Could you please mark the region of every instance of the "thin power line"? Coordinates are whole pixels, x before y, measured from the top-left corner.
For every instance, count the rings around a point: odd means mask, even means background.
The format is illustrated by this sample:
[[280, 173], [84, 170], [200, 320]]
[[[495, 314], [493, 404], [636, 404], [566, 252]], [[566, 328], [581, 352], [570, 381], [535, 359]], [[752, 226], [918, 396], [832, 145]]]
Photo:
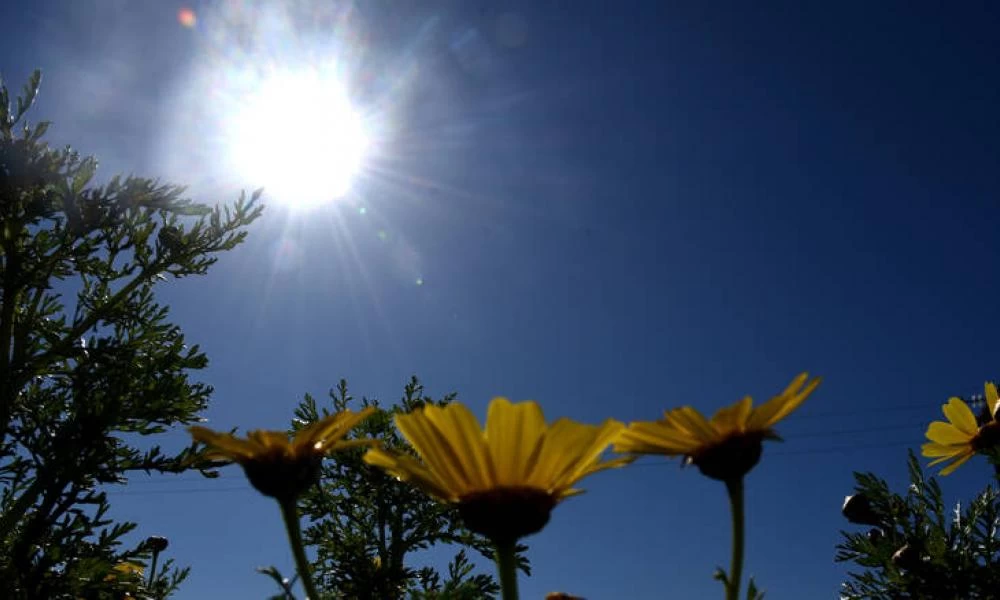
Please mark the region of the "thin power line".
[[130, 479], [125, 485], [160, 485], [175, 484], [178, 482], [211, 482], [241, 480], [242, 477], [231, 476], [227, 477], [209, 478], [197, 475], [189, 476], [164, 474], [155, 478], [134, 480]]
[[[914, 440], [904, 440], [906, 441], [884, 442], [865, 444], [858, 444], [844, 445], [822, 448], [814, 448], [783, 451], [779, 450], [771, 452], [765, 451], [765, 456], [788, 456], [843, 453], [865, 450], [895, 448], [915, 445]], [[678, 463], [662, 458], [652, 461], [633, 464], [628, 468], [647, 467], [658, 467], [674, 465]]]
[[912, 404], [889, 406], [880, 406], [851, 410], [820, 412], [822, 413], [794, 414], [788, 417], [789, 421], [805, 420], [818, 418], [841, 417], [858, 417], [870, 414], [878, 414], [894, 412], [922, 411], [932, 413], [936, 410], [940, 411], [940, 404], [928, 405], [917, 405]]
[[843, 453], [862, 450], [912, 446], [920, 443], [919, 439], [911, 440], [889, 442], [883, 442], [868, 444], [862, 444], [844, 445], [825, 448], [820, 448], [770, 452], [770, 456], [784, 456], [814, 454]]
[[926, 427], [927, 423], [922, 421], [922, 423], [909, 425], [893, 425], [852, 429], [830, 430], [825, 430], [791, 434], [784, 436], [787, 439], [808, 438], [843, 435], [863, 433], [877, 432], [901, 430], [914, 430], [919, 432], [922, 428]]
[[141, 490], [137, 491], [124, 489], [120, 490], [106, 490], [109, 495], [166, 495], [185, 494], [206, 493], [229, 492], [239, 491], [244, 492], [252, 490], [251, 486], [245, 485], [240, 486], [218, 487], [189, 488], [160, 490]]

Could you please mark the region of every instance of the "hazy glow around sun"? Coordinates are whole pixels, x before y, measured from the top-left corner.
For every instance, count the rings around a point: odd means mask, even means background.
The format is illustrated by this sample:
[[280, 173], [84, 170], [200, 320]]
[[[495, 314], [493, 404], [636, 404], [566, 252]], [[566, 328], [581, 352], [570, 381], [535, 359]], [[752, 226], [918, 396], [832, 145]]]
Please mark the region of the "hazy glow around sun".
[[267, 195], [282, 204], [298, 207], [312, 206], [331, 201], [347, 193], [362, 164], [368, 145], [362, 118], [351, 104], [344, 89], [335, 76], [326, 77], [315, 69], [279, 71], [263, 79], [238, 105], [228, 119], [227, 141], [230, 158], [239, 175], [256, 186], [265, 186]]

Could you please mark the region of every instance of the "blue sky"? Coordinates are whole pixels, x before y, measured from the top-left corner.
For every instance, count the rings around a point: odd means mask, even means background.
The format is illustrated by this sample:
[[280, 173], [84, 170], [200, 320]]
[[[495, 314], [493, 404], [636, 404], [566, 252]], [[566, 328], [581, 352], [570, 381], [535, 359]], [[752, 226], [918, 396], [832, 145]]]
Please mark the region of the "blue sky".
[[[902, 484], [907, 446], [916, 447], [949, 394], [973, 394], [998, 373], [995, 230], [1000, 211], [1000, 84], [1000, 10], [991, 3], [852, 2], [692, 3], [508, 2], [292, 2], [289, 10], [260, 2], [91, 1], [6, 2], [0, 10], [0, 73], [17, 89], [35, 66], [45, 73], [35, 118], [54, 120], [50, 141], [100, 156], [103, 176], [124, 171], [190, 184], [192, 197], [209, 203], [233, 201], [239, 189], [266, 183], [223, 167], [233, 144], [221, 123], [241, 101], [235, 81], [262, 64], [286, 69], [332, 57], [372, 133], [372, 149], [346, 197], [306, 210], [275, 196], [245, 245], [228, 255], [205, 278], [170, 282], [161, 291], [175, 318], [212, 359], [202, 378], [217, 389], [208, 416], [213, 427], [283, 427], [305, 391], [319, 396], [345, 376], [356, 394], [394, 401], [412, 373], [436, 396], [453, 390], [481, 416], [492, 395], [539, 399], [549, 417], [655, 419], [663, 409], [689, 403], [708, 413], [748, 393], [765, 400], [803, 369], [825, 377], [820, 390], [779, 429], [787, 443], [770, 446], [748, 481], [748, 566], [773, 600], [834, 597], [845, 570], [831, 561], [843, 522], [838, 511], [854, 470], [872, 470]], [[558, 588], [591, 598], [716, 598], [722, 591], [710, 573], [729, 556], [724, 487], [672, 462], [649, 460], [584, 482], [589, 493], [559, 506], [547, 530], [529, 539], [536, 575], [522, 581], [522, 598], [536, 598]], [[272, 591], [252, 567], [270, 564], [292, 571], [274, 503], [247, 491], [238, 469], [221, 478], [138, 481], [114, 495], [117, 514], [171, 539], [170, 555], [195, 569], [177, 598], [262, 597]], [[984, 484], [989, 468], [979, 459], [944, 480], [946, 495], [958, 501]], [[194, 28], [179, 25], [176, 12], [186, 5], [198, 16]], [[274, 119], [294, 128], [298, 111], [292, 106]]]

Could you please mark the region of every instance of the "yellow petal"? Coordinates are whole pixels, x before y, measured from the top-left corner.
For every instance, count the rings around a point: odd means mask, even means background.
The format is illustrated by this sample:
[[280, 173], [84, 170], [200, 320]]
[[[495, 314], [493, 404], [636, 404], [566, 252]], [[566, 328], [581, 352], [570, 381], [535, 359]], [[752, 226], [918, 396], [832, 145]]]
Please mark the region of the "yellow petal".
[[975, 454], [970, 451], [970, 452], [957, 458], [954, 462], [942, 469], [940, 473], [943, 476], [949, 475], [952, 472], [971, 458]]
[[922, 455], [926, 457], [950, 457], [968, 450], [968, 444], [943, 445], [938, 443], [931, 442], [921, 445]]
[[821, 378], [815, 378], [802, 387], [808, 377], [808, 373], [803, 373], [796, 377], [781, 395], [776, 396], [754, 409], [747, 426], [748, 430], [761, 431], [769, 429], [792, 412], [802, 404], [821, 382]]
[[954, 396], [942, 409], [945, 416], [957, 429], [971, 436], [975, 436], [978, 431], [978, 425], [974, 414], [965, 402]]
[[559, 491], [556, 496], [557, 501], [561, 501], [567, 498], [585, 493], [585, 490], [579, 489], [570, 488]]
[[571, 468], [550, 484], [550, 489], [562, 489], [570, 487], [588, 474], [626, 464], [632, 460], [626, 457], [604, 462], [598, 462], [601, 456], [624, 428], [623, 424], [617, 421], [609, 419], [592, 431], [591, 438], [586, 445], [567, 450], [577, 456]]
[[247, 440], [254, 449], [255, 454], [260, 455], [266, 454], [271, 455], [277, 454], [282, 455], [291, 454], [292, 448], [286, 433], [266, 430], [255, 430], [248, 432]]
[[401, 454], [386, 451], [380, 448], [372, 448], [363, 457], [364, 462], [373, 466], [379, 467], [401, 480], [413, 483], [429, 494], [445, 502], [452, 501], [456, 499], [450, 487], [422, 464], [411, 457]]
[[644, 431], [661, 436], [664, 440], [671, 441], [688, 445], [701, 445], [701, 439], [699, 435], [693, 432], [686, 427], [678, 420], [669, 416], [679, 411], [679, 408], [669, 413], [666, 419], [654, 422], [641, 422], [633, 423], [635, 429]]
[[620, 457], [604, 461], [595, 462], [586, 468], [578, 472], [576, 479], [577, 481], [592, 474], [600, 471], [624, 467], [634, 462], [636, 457], [632, 456]]
[[217, 432], [201, 426], [190, 426], [189, 430], [193, 439], [206, 445], [209, 450], [209, 457], [240, 462], [253, 456], [252, 449], [248, 443], [229, 434]]
[[796, 376], [785, 389], [781, 394], [783, 396], [793, 396], [797, 394], [799, 390], [808, 379], [808, 372], [803, 372]]
[[750, 396], [746, 396], [741, 400], [730, 406], [719, 409], [711, 419], [711, 423], [715, 428], [718, 434], [725, 435], [729, 433], [740, 432], [745, 431], [748, 418], [752, 410], [752, 401]]
[[675, 455], [689, 454], [700, 446], [699, 441], [685, 432], [667, 426], [661, 422], [632, 422], [628, 429], [622, 431], [614, 445], [615, 452]]
[[985, 392], [986, 400], [990, 410], [990, 414], [994, 420], [1000, 420], [1000, 416], [998, 416], [998, 410], [1000, 410], [1000, 396], [998, 396], [998, 390], [996, 384], [988, 381], [985, 385]]
[[753, 409], [753, 411], [748, 421], [748, 429], [755, 431], [762, 431], [770, 428], [777, 420], [775, 417], [779, 414], [785, 403], [789, 400], [787, 396], [780, 395], [772, 398]]
[[597, 431], [595, 426], [578, 423], [566, 418], [561, 418], [548, 428], [529, 477], [523, 482], [527, 485], [550, 491], [554, 483], [571, 471], [576, 465], [581, 452], [592, 444]]
[[703, 443], [708, 443], [716, 440], [718, 437], [716, 430], [697, 410], [689, 406], [685, 406], [670, 412], [669, 419], [675, 421]]
[[345, 410], [322, 419], [300, 431], [296, 438], [297, 443], [301, 437], [309, 446], [319, 442], [328, 447], [338, 440], [343, 438], [356, 426], [374, 412], [375, 408], [370, 406], [356, 413], [350, 410]]
[[963, 432], [951, 424], [939, 421], [935, 421], [930, 424], [927, 430], [926, 435], [927, 439], [933, 442], [944, 445], [963, 444], [968, 444], [971, 440], [973, 436]]
[[428, 413], [440, 412], [442, 408], [430, 404], [409, 414], [397, 415], [395, 419], [398, 428], [408, 440], [427, 466], [444, 485], [458, 494], [468, 490], [468, 480], [461, 462], [456, 455], [450, 439], [436, 428], [428, 417]]
[[929, 463], [928, 462], [928, 467], [932, 467], [943, 462], [951, 460], [956, 456], [960, 455], [962, 453], [960, 452], [954, 454], [950, 454], [946, 456], [939, 457]]
[[[818, 387], [822, 381], [822, 377], [815, 377], [795, 392], [793, 398], [785, 404], [784, 410], [774, 422], [783, 419], [800, 406]], [[799, 376], [803, 381], [808, 378], [808, 373], [803, 373]]]
[[505, 398], [499, 397], [491, 401], [488, 411], [486, 427], [486, 439], [495, 473], [497, 485], [517, 485], [526, 479], [529, 467], [529, 459], [533, 456], [544, 439], [546, 428], [543, 414], [538, 404], [531, 401], [514, 404]]
[[448, 431], [450, 440], [461, 463], [470, 489], [486, 489], [493, 486], [495, 480], [493, 467], [488, 455], [482, 430], [477, 419], [465, 406], [458, 403], [451, 403], [442, 410], [427, 413], [427, 417], [441, 431]]

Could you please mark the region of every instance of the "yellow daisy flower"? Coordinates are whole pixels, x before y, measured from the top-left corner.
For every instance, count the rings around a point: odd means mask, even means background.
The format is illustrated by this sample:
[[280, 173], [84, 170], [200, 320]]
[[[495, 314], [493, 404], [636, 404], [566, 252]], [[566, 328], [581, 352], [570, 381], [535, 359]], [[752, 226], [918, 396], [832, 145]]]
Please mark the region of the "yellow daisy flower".
[[820, 378], [809, 380], [808, 373], [802, 373], [780, 394], [753, 409], [751, 396], [747, 396], [735, 404], [721, 409], [709, 420], [693, 407], [687, 406], [665, 412], [663, 420], [648, 422], [632, 422], [613, 445], [616, 452], [635, 454], [658, 454], [672, 456], [685, 456], [707, 476], [724, 481], [742, 477], [760, 460], [763, 439], [779, 439], [771, 428], [797, 408], [819, 386]]
[[204, 427], [194, 426], [188, 428], [194, 440], [204, 443], [209, 447], [207, 458], [234, 461], [242, 466], [251, 484], [263, 494], [281, 500], [294, 499], [317, 480], [322, 458], [329, 453], [353, 447], [378, 443], [371, 439], [343, 440], [349, 431], [373, 412], [372, 406], [355, 413], [348, 409], [328, 416], [298, 431], [291, 440], [285, 432], [261, 430], [250, 431], [245, 440], [228, 433], [217, 432]]
[[977, 453], [983, 453], [1000, 447], [1000, 401], [996, 385], [988, 382], [985, 386], [985, 395], [989, 413], [986, 417], [983, 426], [979, 425], [974, 414], [967, 404], [957, 397], [950, 398], [948, 403], [942, 406], [942, 411], [949, 422], [937, 421], [931, 423], [925, 433], [929, 442], [922, 445], [922, 456], [936, 458], [928, 466], [932, 466], [945, 462], [949, 463], [941, 470], [940, 475], [948, 475]]
[[600, 456], [625, 426], [610, 419], [599, 426], [586, 425], [563, 418], [547, 427], [541, 408], [533, 401], [514, 403], [505, 398], [495, 398], [490, 403], [485, 428], [481, 428], [475, 416], [461, 403], [453, 403], [443, 406], [428, 405], [409, 414], [397, 415], [395, 421], [398, 428], [411, 444], [420, 459], [374, 447], [363, 457], [367, 463], [380, 467], [399, 479], [411, 482], [442, 502], [455, 504], [470, 530], [483, 534], [498, 544], [511, 544], [518, 539], [541, 530], [548, 521], [550, 512], [558, 502], [581, 491], [572, 487], [582, 478], [595, 472], [628, 464], [630, 457], [600, 462]]

